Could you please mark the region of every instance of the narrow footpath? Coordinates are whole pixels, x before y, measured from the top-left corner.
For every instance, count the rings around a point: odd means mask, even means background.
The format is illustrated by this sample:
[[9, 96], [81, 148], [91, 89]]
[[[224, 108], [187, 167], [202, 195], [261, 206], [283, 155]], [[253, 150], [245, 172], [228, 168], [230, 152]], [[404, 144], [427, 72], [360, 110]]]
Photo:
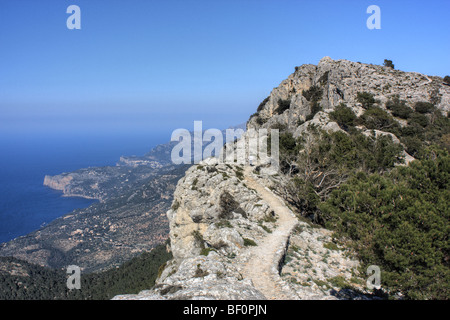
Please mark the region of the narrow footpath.
[[264, 294], [267, 299], [272, 300], [285, 300], [298, 299], [298, 297], [286, 287], [282, 287], [280, 283], [281, 279], [278, 273], [278, 265], [289, 240], [289, 236], [298, 222], [297, 218], [278, 196], [274, 195], [271, 191], [259, 183], [252, 177], [251, 168], [246, 168], [245, 173], [245, 179], [247, 186], [257, 191], [259, 195], [271, 208], [275, 212], [277, 219], [277, 228], [265, 238], [256, 246], [251, 248], [251, 257], [244, 267], [243, 272], [244, 278], [251, 279], [255, 287]]

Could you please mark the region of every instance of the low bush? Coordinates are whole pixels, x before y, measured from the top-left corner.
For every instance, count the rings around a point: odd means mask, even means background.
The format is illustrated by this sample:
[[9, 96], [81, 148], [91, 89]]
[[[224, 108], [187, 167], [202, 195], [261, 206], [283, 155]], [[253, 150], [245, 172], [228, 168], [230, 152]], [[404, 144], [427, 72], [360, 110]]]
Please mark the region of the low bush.
[[367, 92], [359, 92], [358, 91], [356, 100], [360, 103], [361, 103], [363, 108], [366, 109], [370, 109], [376, 102], [373, 95]]
[[228, 219], [232, 218], [232, 216], [233, 212], [241, 214], [243, 217], [247, 217], [247, 216], [245, 212], [239, 205], [239, 204], [234, 198], [228, 191], [224, 191], [221, 195], [220, 198], [219, 203], [221, 210], [219, 214], [219, 218], [222, 219]]
[[367, 129], [375, 129], [385, 131], [391, 131], [391, 132], [395, 129], [399, 128], [398, 124], [389, 113], [382, 109], [377, 107], [372, 107], [364, 112], [359, 119], [360, 124], [364, 125]]
[[414, 112], [416, 113], [411, 114], [408, 120], [408, 125], [414, 125], [416, 124], [422, 127], [424, 127], [428, 126], [429, 122], [429, 121], [426, 115], [420, 113]]
[[392, 60], [385, 59], [383, 64], [385, 67], [389, 67], [390, 68], [395, 69], [395, 65], [394, 65]]
[[201, 269], [200, 263], [199, 265], [198, 263], [197, 268], [195, 272], [194, 277], [198, 278], [202, 278], [207, 276], [208, 274], [209, 276], [209, 272], [206, 270]]
[[180, 203], [176, 200], [175, 200], [172, 205], [171, 209], [175, 211], [180, 207]]
[[256, 123], [261, 126], [262, 125], [266, 123], [267, 121], [267, 119], [263, 118], [262, 117], [258, 115], [256, 118]]
[[416, 102], [414, 106], [415, 111], [422, 114], [431, 113], [435, 108], [433, 104], [426, 102]]
[[246, 238], [243, 238], [244, 242], [244, 245], [247, 246], [257, 246], [256, 242], [254, 240]]
[[206, 248], [205, 247], [203, 235], [200, 232], [196, 230], [193, 230], [191, 234], [193, 237], [197, 245], [202, 249]]
[[407, 106], [405, 101], [403, 100], [396, 99], [394, 100], [389, 100], [386, 104], [386, 108], [391, 111], [391, 112], [394, 117], [398, 117], [404, 119], [408, 119], [408, 118], [413, 111], [412, 109]]
[[289, 99], [283, 100], [284, 99], [279, 99], [278, 102], [278, 106], [276, 110], [274, 111], [278, 114], [282, 114], [283, 113], [290, 108], [291, 101]]
[[445, 76], [443, 80], [445, 81], [443, 82], [449, 85], [450, 85], [450, 76], [446, 75], [448, 76]]
[[263, 100], [260, 104], [257, 109], [257, 112], [260, 112], [264, 107], [266, 105], [270, 98], [270, 96], [269, 96]]
[[333, 121], [337, 122], [340, 127], [346, 131], [347, 131], [349, 126], [354, 126], [355, 121], [357, 117], [356, 116], [352, 109], [348, 107], [344, 104], [339, 104], [341, 105], [336, 106], [333, 112], [330, 113], [330, 117]]
[[383, 175], [376, 173], [369, 175], [362, 173], [348, 181], [333, 191], [329, 199], [319, 205], [321, 211], [326, 217], [326, 226], [334, 230], [337, 236], [341, 236], [352, 240], [351, 244], [357, 253], [364, 267], [375, 264], [381, 267], [384, 287], [393, 293], [400, 292], [410, 299], [447, 299], [450, 295], [450, 270], [448, 266], [448, 255], [450, 248], [448, 240], [448, 230], [450, 215], [448, 200], [450, 196], [450, 157], [447, 151], [432, 148], [427, 150], [427, 155], [405, 167], [398, 167], [390, 173]]
[[302, 91], [302, 95], [310, 102], [315, 102], [321, 100], [323, 91], [319, 86], [312, 85], [308, 90], [304, 90]]
[[213, 248], [207, 247], [209, 248], [203, 248], [200, 253], [200, 255], [207, 256], [208, 256], [211, 251], [217, 251]]

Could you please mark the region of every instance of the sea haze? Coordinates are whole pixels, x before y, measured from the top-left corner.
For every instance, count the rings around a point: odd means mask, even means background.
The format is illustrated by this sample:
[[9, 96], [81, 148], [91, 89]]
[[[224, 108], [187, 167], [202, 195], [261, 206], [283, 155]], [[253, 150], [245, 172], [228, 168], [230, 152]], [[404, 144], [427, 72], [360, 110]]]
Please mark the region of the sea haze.
[[78, 208], [85, 208], [95, 201], [79, 198], [62, 197], [62, 193], [43, 186], [43, 181], [46, 174], [53, 175], [88, 167], [115, 165], [121, 155], [143, 155], [156, 145], [170, 140], [170, 134], [150, 133], [89, 135], [77, 135], [65, 136], [60, 134], [54, 135], [15, 135], [1, 134], [0, 142], [0, 244], [38, 229], [43, 225]]

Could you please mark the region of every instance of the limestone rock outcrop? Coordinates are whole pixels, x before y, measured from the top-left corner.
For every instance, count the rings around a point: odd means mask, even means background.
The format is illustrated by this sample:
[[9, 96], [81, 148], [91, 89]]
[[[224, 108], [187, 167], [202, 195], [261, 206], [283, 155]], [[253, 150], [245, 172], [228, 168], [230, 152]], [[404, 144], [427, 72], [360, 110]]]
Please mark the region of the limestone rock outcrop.
[[[314, 86], [322, 88], [319, 104], [324, 113], [332, 111], [337, 105], [344, 103], [359, 116], [363, 110], [361, 105], [356, 99], [358, 92], [366, 92], [372, 94], [381, 108], [385, 108], [386, 102], [395, 97], [406, 101], [408, 106], [412, 107], [417, 102], [431, 102], [446, 115], [450, 110], [450, 86], [445, 85], [441, 77], [429, 76], [414, 72], [405, 72], [382, 66], [344, 60], [334, 60], [329, 57], [324, 57], [317, 65], [307, 64], [297, 67], [294, 73], [276, 87], [258, 108], [258, 112], [251, 117], [247, 124], [247, 128], [270, 128], [278, 124], [286, 125], [292, 132], [296, 131], [300, 123], [305, 121], [311, 113], [311, 104], [302, 93]], [[280, 100], [285, 102], [289, 105], [281, 113], [278, 109]]]
[[[289, 238], [292, 232], [296, 245], [303, 234], [297, 235], [293, 232], [296, 227], [304, 228], [308, 227], [308, 223], [298, 220], [282, 200], [271, 191], [279, 183], [278, 178], [253, 173], [251, 168], [235, 164], [221, 164], [215, 158], [210, 158], [190, 168], [178, 183], [174, 196], [172, 207], [167, 213], [170, 223], [170, 248], [174, 258], [163, 266], [154, 288], [132, 295], [116, 295], [115, 300], [215, 299], [219, 300], [302, 299], [337, 299], [333, 294], [333, 287], [325, 289], [315, 283], [322, 279], [311, 277], [305, 281], [307, 289], [301, 290], [290, 283], [290, 277], [283, 275], [290, 273], [289, 264], [285, 272], [284, 261], [287, 252], [292, 251]], [[322, 263], [323, 256], [318, 254], [307, 262], [311, 264], [321, 264], [322, 273], [317, 276], [340, 274], [350, 274], [352, 269], [358, 267], [358, 262], [346, 257], [343, 252], [336, 252], [333, 257], [342, 265], [341, 271]], [[308, 248], [323, 248], [324, 241], [330, 239], [326, 229], [315, 227], [304, 234], [305, 238]]]
[[[178, 183], [171, 208], [167, 213], [170, 224], [170, 248], [174, 259], [164, 265], [153, 289], [134, 295], [120, 295], [116, 299], [347, 299], [365, 299], [364, 280], [357, 277], [358, 262], [347, 249], [338, 246], [332, 239], [331, 232], [293, 215], [288, 205], [273, 192], [283, 183], [283, 177], [267, 169], [270, 159], [264, 159], [265, 163], [258, 163], [259, 170], [255, 171], [237, 163], [223, 164], [213, 157], [190, 168]], [[357, 98], [358, 92], [365, 92], [374, 96], [376, 106], [388, 111], [385, 102], [396, 98], [406, 101], [406, 106], [412, 108], [416, 102], [432, 102], [444, 115], [449, 113], [450, 87], [443, 84], [442, 79], [411, 72], [403, 72], [386, 67], [325, 57], [316, 65], [307, 64], [296, 68], [295, 72], [270, 93], [247, 122], [247, 129], [264, 129], [281, 128], [298, 137], [307, 132], [311, 124], [328, 131], [343, 131], [337, 123], [331, 120], [329, 113], [342, 103], [350, 107], [358, 117], [365, 111]], [[399, 139], [391, 133], [361, 127], [361, 131], [368, 135], [389, 135], [395, 143], [400, 143]], [[357, 292], [341, 288], [350, 284], [359, 288]], [[236, 143], [228, 143], [225, 148], [236, 148]], [[405, 153], [406, 163], [415, 159]], [[263, 281], [255, 281], [255, 271]], [[244, 139], [248, 138], [248, 132], [243, 135]]]
[[246, 253], [248, 246], [256, 245], [274, 226], [273, 213], [267, 203], [259, 197], [256, 191], [247, 187], [243, 178], [243, 166], [218, 163], [217, 159], [210, 158], [190, 168], [178, 183], [174, 196], [172, 207], [167, 213], [170, 223], [170, 246], [174, 259], [167, 263], [162, 271], [154, 289], [142, 292], [138, 295], [128, 295], [115, 297], [115, 299], [232, 299], [245, 300], [265, 299], [264, 295], [253, 286], [251, 281], [243, 278], [241, 268], [249, 257]]

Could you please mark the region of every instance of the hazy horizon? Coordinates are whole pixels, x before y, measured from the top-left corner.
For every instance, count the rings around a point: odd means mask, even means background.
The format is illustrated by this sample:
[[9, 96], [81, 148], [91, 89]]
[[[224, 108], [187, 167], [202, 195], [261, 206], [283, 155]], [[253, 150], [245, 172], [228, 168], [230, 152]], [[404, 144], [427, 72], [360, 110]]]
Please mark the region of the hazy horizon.
[[[309, 63], [316, 64], [324, 56], [382, 65], [384, 59], [392, 59], [397, 69], [441, 76], [450, 73], [448, 30], [450, 26], [447, 16], [450, 6], [449, 1], [375, 1], [381, 9], [381, 30], [369, 30], [366, 26], [367, 8], [373, 1], [342, 2], [332, 1], [201, 1], [117, 1], [99, 2], [80, 0], [9, 1], [0, 1], [0, 112], [0, 133], [4, 135], [25, 134], [75, 134], [81, 132], [103, 135], [116, 132], [143, 134], [155, 129], [191, 128], [194, 120], [201, 120], [210, 128], [221, 128], [245, 122], [265, 97], [299, 65]], [[69, 30], [65, 24], [69, 16], [65, 10], [74, 3], [81, 8], [81, 30]]]

